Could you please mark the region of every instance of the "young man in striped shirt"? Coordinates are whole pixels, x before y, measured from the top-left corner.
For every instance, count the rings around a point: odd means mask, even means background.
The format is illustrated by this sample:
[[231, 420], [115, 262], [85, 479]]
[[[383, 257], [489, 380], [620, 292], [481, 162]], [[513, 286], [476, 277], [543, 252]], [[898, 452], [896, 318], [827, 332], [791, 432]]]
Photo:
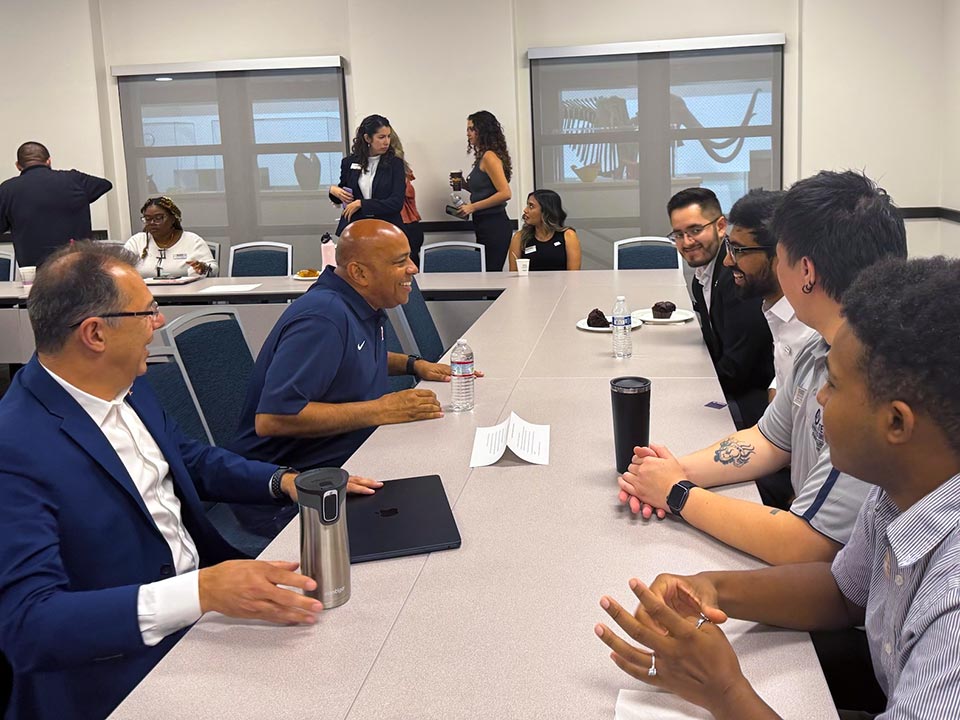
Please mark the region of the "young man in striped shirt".
[[[885, 260], [864, 272], [843, 297], [846, 323], [838, 329], [828, 356], [829, 375], [818, 396], [835, 467], [872, 485], [849, 541], [832, 562], [805, 563], [745, 572], [710, 572], [690, 577], [660, 575], [648, 589], [635, 580], [630, 582], [642, 605], [635, 617], [605, 596], [600, 603], [628, 635], [654, 651], [650, 654], [626, 643], [601, 624], [595, 630], [613, 651], [615, 663], [634, 677], [673, 692], [709, 710], [716, 718], [763, 719], [780, 717], [756, 693], [743, 676], [729, 642], [714, 624], [735, 617], [801, 630], [828, 630], [865, 625], [876, 677], [888, 700], [881, 720], [954, 719], [960, 707], [960, 415], [960, 375], [955, 371], [960, 342], [955, 318], [960, 317], [960, 261], [938, 258], [918, 260]], [[841, 712], [843, 718], [869, 717]]]

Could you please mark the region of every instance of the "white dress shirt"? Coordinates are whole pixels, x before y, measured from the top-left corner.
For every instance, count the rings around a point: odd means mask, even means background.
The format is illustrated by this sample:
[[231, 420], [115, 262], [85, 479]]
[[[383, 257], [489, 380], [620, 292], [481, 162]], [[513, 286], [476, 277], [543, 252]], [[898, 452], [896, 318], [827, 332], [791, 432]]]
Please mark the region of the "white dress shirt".
[[707, 313], [709, 315], [712, 290], [712, 278], [714, 271], [714, 266], [716, 262], [716, 255], [710, 262], [705, 265], [695, 268], [694, 273], [695, 279], [701, 284]]
[[771, 383], [770, 388], [775, 389], [784, 383], [788, 375], [792, 371], [795, 357], [799, 350], [805, 346], [809, 340], [818, 333], [797, 319], [793, 307], [784, 295], [771, 306], [764, 300], [763, 311], [771, 331], [774, 344], [775, 377]]
[[381, 156], [381, 155], [368, 157], [368, 166], [366, 171], [362, 172], [358, 180], [358, 185], [363, 199], [370, 199], [372, 196], [372, 187]]
[[142, 498], [158, 529], [168, 544], [177, 574], [170, 578], [140, 586], [138, 594], [138, 622], [144, 645], [156, 645], [166, 636], [197, 621], [201, 615], [198, 580], [199, 555], [194, 542], [182, 520], [179, 500], [175, 494], [169, 467], [154, 439], [132, 407], [125, 402], [129, 387], [109, 402], [84, 392], [44, 367], [47, 372], [80, 406], [100, 429], [117, 454]]

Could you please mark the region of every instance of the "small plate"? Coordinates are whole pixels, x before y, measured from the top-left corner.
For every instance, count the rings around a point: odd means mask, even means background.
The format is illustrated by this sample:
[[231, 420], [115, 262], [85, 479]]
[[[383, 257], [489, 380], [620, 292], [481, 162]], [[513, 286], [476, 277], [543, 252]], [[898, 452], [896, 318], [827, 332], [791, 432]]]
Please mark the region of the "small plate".
[[[592, 327], [587, 324], [587, 318], [583, 318], [576, 322], [576, 328], [586, 331], [591, 332], [612, 333], [612, 326], [604, 328], [598, 327]], [[631, 313], [632, 321], [631, 330], [639, 329], [644, 322], [640, 316], [640, 311], [636, 311]], [[607, 320], [611, 322], [611, 316], [606, 316]]]
[[302, 281], [311, 281], [309, 282], [316, 281], [319, 277], [319, 275], [315, 276], [305, 277], [294, 274], [290, 276], [292, 279]]
[[652, 309], [648, 308], [637, 311], [635, 314], [646, 324], [678, 324], [688, 322], [695, 318], [695, 313], [692, 311], [678, 308], [672, 313], [671, 317], [664, 319], [654, 318]]

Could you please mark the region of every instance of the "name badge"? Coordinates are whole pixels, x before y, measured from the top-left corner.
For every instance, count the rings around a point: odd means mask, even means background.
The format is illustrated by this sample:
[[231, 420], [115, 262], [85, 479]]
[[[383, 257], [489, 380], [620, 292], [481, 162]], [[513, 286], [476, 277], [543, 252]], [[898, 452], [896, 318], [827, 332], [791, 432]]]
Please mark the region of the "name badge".
[[523, 251], [525, 255], [534, 253], [537, 251], [537, 247], [534, 245], [533, 245], [526, 247]]
[[800, 407], [803, 405], [805, 398], [807, 394], [807, 389], [802, 387], [797, 387], [793, 399], [793, 404], [798, 407]]
[[362, 170], [361, 165], [358, 163], [352, 163], [350, 167], [351, 170]]
[[175, 260], [186, 260], [187, 258], [187, 253], [183, 252], [185, 253], [177, 253], [173, 256]]
[[561, 244], [560, 240], [553, 243], [555, 247], [559, 247]]

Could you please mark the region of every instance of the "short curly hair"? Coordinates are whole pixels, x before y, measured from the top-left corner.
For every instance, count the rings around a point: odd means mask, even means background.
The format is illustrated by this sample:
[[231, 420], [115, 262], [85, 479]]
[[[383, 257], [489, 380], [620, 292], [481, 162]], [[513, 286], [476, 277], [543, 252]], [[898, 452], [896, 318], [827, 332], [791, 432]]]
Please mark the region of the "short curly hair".
[[960, 316], [960, 260], [938, 257], [922, 259], [884, 259], [862, 272], [843, 296], [843, 313], [850, 329], [864, 347], [861, 362], [870, 399], [875, 402], [899, 400], [928, 417], [940, 428], [955, 454], [960, 458], [960, 375], [957, 371], [957, 360], [960, 355], [960, 332], [956, 321]]

